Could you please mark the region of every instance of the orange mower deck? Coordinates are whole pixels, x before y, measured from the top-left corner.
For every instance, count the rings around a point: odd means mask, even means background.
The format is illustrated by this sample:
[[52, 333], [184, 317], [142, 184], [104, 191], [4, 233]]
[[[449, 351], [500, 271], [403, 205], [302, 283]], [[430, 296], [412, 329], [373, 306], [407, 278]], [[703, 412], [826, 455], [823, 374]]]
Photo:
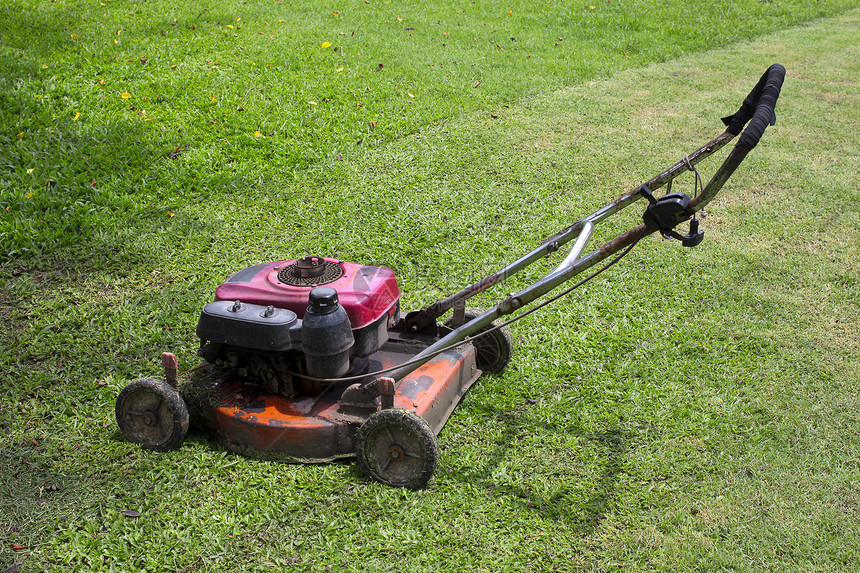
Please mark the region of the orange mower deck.
[[[255, 458], [302, 463], [315, 463], [356, 456], [355, 438], [357, 430], [370, 414], [382, 409], [383, 395], [359, 401], [349, 395], [356, 392], [346, 384], [326, 389], [318, 396], [299, 396], [291, 398], [278, 394], [262, 393], [239, 380], [228, 381], [214, 369], [205, 367], [196, 370], [187, 380], [181, 380], [179, 389], [189, 408], [193, 424], [201, 426], [213, 433], [221, 444], [233, 451]], [[423, 418], [437, 436], [462, 397], [482, 373], [476, 366], [474, 346], [467, 343], [437, 356], [397, 383], [393, 395], [393, 408], [409, 411]], [[396, 349], [394, 344], [389, 344], [371, 358], [371, 370], [398, 365], [412, 356]]]

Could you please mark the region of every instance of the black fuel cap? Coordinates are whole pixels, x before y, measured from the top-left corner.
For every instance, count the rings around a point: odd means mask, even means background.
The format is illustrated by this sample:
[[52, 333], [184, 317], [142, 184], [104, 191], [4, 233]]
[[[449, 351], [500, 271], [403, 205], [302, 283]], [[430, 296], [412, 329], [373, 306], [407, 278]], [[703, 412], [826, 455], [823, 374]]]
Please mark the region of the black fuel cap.
[[338, 306], [338, 296], [337, 291], [333, 288], [324, 286], [315, 288], [309, 293], [309, 310], [317, 314], [327, 314], [336, 310]]

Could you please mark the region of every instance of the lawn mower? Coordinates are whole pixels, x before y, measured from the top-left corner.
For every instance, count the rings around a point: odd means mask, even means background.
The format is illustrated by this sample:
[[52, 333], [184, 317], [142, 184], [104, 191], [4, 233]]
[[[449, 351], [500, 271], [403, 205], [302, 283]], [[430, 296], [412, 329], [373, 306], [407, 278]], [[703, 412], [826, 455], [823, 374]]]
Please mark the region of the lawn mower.
[[[459, 402], [482, 373], [500, 373], [510, 361], [513, 347], [508, 324], [560, 298], [618, 261], [644, 237], [655, 232], [693, 248], [704, 239], [695, 215], [713, 198], [775, 119], [774, 111], [786, 70], [776, 63], [768, 69], [735, 114], [723, 119], [727, 130], [663, 172], [554, 235], [516, 261], [451, 295], [413, 312], [401, 313], [399, 287], [393, 270], [316, 256], [259, 264], [238, 271], [215, 289], [214, 301], [204, 305], [196, 328], [202, 364], [179, 376], [175, 354], [163, 353], [164, 379], [146, 378], [131, 382], [118, 394], [115, 411], [118, 424], [126, 439], [153, 450], [166, 451], [181, 445], [191, 422], [213, 433], [224, 447], [244, 455], [271, 460], [297, 462], [323, 462], [354, 456], [369, 478], [394, 487], [421, 488], [429, 481], [438, 464], [437, 436]], [[572, 243], [571, 249], [555, 268], [531, 286], [503, 298], [489, 311], [467, 309], [466, 300], [495, 286], [526, 267]], [[583, 255], [596, 225], [641, 199], [647, 200], [642, 223]], [[695, 166], [740, 134], [740, 139], [706, 186]], [[695, 196], [672, 191], [672, 180], [689, 170], [695, 173]], [[529, 309], [520, 311], [593, 266], [599, 270]], [[689, 220], [689, 232], [683, 235], [675, 227]], [[663, 186], [667, 190], [659, 197], [653, 192]]]

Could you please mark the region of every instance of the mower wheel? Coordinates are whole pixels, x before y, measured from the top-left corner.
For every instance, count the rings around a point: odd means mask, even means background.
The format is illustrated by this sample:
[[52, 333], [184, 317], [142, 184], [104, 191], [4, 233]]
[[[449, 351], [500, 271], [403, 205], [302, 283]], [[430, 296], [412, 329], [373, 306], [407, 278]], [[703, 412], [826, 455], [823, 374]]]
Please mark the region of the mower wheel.
[[115, 408], [117, 422], [123, 434], [130, 442], [142, 444], [146, 448], [159, 451], [167, 451], [178, 447], [183, 441], [189, 426], [189, 414], [187, 406], [178, 391], [166, 382], [151, 378], [132, 381], [118, 395]]
[[[510, 362], [513, 348], [513, 338], [509, 327], [505, 326], [473, 341], [476, 351], [476, 362], [479, 369], [488, 374], [496, 374], [502, 372]], [[482, 309], [466, 307], [464, 317], [466, 323], [485, 313]], [[454, 328], [450, 318], [444, 325]], [[496, 325], [492, 322], [489, 327], [482, 329], [478, 334]]]
[[399, 409], [386, 409], [371, 415], [359, 429], [356, 436], [356, 453], [359, 464], [365, 473], [373, 479], [388, 486], [418, 489], [424, 487], [433, 475], [438, 464], [439, 450], [435, 434], [431, 428], [421, 416], [407, 410]]

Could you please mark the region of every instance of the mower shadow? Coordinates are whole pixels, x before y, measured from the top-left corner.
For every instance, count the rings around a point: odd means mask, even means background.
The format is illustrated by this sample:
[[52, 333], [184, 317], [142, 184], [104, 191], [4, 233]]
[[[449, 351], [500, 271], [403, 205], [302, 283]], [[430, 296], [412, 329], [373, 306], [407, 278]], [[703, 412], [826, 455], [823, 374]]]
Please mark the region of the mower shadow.
[[482, 457], [483, 463], [478, 467], [461, 468], [450, 473], [449, 478], [523, 500], [526, 507], [547, 519], [567, 523], [579, 536], [588, 536], [599, 526], [604, 515], [613, 507], [618, 487], [618, 477], [623, 468], [627, 447], [627, 438], [621, 429], [613, 427], [601, 432], [587, 432], [579, 428], [566, 428], [565, 433], [583, 438], [603, 451], [601, 470], [589, 497], [583, 497], [581, 491], [574, 491], [573, 487], [562, 487], [550, 496], [539, 494], [530, 486], [529, 475], [524, 472], [522, 481], [513, 482], [508, 479], [501, 483], [493, 477], [505, 462], [524, 430], [549, 434], [558, 434], [559, 428], [539, 421], [520, 412], [513, 412], [496, 409], [488, 409], [489, 420], [503, 423], [502, 433], [495, 441], [496, 446]]
[[[531, 475], [524, 471], [517, 480], [507, 479], [502, 481], [493, 477], [515, 451], [518, 438], [526, 427], [532, 432], [555, 434], [560, 431], [557, 427], [540, 422], [522, 412], [513, 412], [496, 409], [490, 413], [490, 420], [503, 423], [501, 435], [495, 440], [496, 446], [482, 457], [480, 466], [462, 467], [458, 469], [446, 468], [443, 462], [434, 481], [429, 486], [431, 495], [436, 481], [450, 480], [487, 490], [498, 496], [518, 499], [528, 509], [544, 519], [566, 523], [578, 536], [588, 536], [598, 528], [604, 516], [615, 504], [619, 476], [623, 469], [627, 448], [627, 437], [617, 426], [600, 432], [586, 432], [577, 427], [564, 430], [570, 435], [584, 438], [600, 451], [602, 460], [599, 473], [593, 480], [594, 484], [587, 496], [572, 484], [568, 486], [560, 486], [551, 494], [541, 494], [532, 486]], [[222, 453], [245, 459], [242, 455], [226, 448], [204, 429], [192, 424], [184, 444], [193, 443], [195, 448]], [[360, 468], [353, 458], [327, 462], [348, 468], [349, 481], [355, 484], [371, 485], [375, 483]], [[119, 429], [114, 429], [107, 439], [118, 444], [127, 441]], [[552, 480], [551, 476], [542, 476], [544, 483]], [[309, 466], [307, 471], [318, 464], [290, 464]], [[288, 463], [258, 460], [263, 463]]]

